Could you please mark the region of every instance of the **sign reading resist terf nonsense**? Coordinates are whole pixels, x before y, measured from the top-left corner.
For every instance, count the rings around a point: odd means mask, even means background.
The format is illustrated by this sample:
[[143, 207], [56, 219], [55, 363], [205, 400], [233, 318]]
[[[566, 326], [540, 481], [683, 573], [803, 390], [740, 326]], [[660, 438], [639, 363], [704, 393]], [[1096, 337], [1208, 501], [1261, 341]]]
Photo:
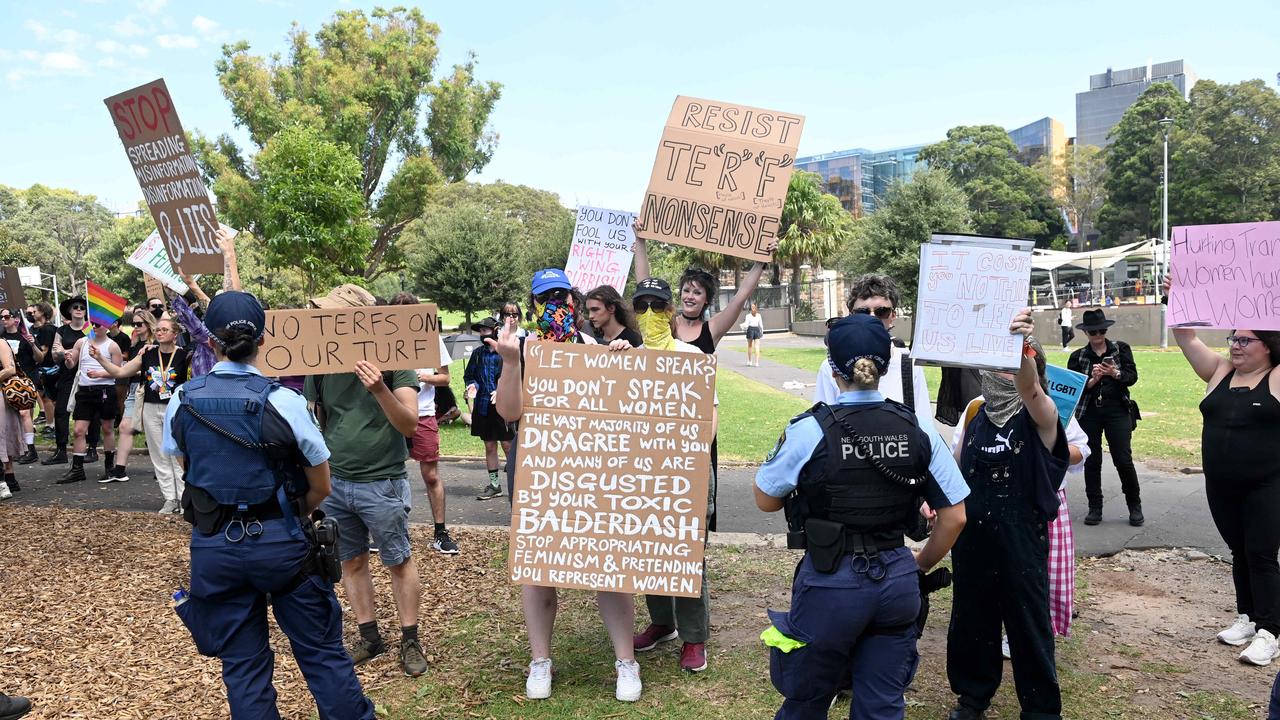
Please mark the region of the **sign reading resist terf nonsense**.
[[777, 239], [783, 206], [805, 118], [796, 114], [682, 96], [676, 99], [663, 132], [636, 231], [641, 238], [678, 244], [704, 251], [767, 262], [772, 255], [765, 249]]
[[214, 234], [218, 227], [216, 216], [165, 83], [160, 79], [104, 100], [114, 122], [174, 269], [197, 274], [223, 272], [223, 259]]
[[715, 355], [644, 350], [611, 353], [606, 347], [533, 341], [526, 344], [523, 411], [519, 427], [508, 568], [514, 583], [616, 592], [698, 597], [701, 588], [709, 483], [716, 366]]

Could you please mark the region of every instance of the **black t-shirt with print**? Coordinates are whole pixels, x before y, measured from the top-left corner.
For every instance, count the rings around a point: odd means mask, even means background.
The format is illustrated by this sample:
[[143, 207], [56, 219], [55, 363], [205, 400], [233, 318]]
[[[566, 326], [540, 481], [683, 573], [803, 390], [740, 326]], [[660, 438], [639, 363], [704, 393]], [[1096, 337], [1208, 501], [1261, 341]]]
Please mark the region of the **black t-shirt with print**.
[[167, 403], [178, 386], [188, 380], [189, 356], [184, 348], [175, 348], [173, 352], [162, 353], [158, 347], [146, 351], [142, 357], [142, 373], [141, 380], [144, 386], [144, 401], [148, 403]]

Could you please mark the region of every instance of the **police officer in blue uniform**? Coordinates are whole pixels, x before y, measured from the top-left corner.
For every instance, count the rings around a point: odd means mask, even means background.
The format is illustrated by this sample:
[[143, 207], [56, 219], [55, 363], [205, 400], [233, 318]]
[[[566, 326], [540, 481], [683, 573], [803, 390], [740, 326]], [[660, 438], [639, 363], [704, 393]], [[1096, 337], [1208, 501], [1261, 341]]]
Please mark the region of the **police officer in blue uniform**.
[[[889, 363], [891, 339], [883, 324], [872, 316], [854, 314], [831, 325], [827, 336], [828, 358], [840, 392], [835, 406], [820, 404], [793, 420], [756, 476], [756, 504], [767, 513], [788, 507], [788, 525], [803, 531], [805, 553], [795, 573], [790, 613], [769, 612], [774, 625], [763, 637], [771, 647], [771, 679], [785, 699], [777, 719], [825, 718], [838, 686], [851, 675], [853, 694], [850, 717], [862, 720], [901, 720], [905, 712], [904, 692], [916, 666], [917, 620], [921, 610], [921, 576], [944, 557], [965, 524], [964, 499], [968, 492], [947, 445], [932, 428], [920, 428], [913, 413], [902, 404], [886, 400], [876, 388]], [[936, 510], [934, 529], [925, 546], [915, 555], [904, 546], [904, 534], [915, 525], [922, 497]]]
[[221, 658], [232, 719], [279, 719], [272, 679], [273, 655], [268, 642], [267, 604], [289, 640], [323, 720], [373, 720], [374, 707], [362, 690], [341, 640], [341, 612], [332, 586], [336, 555], [325, 564], [318, 538], [328, 544], [337, 538], [323, 538], [328, 524], [322, 521], [319, 537], [308, 516], [330, 491], [328, 450], [300, 395], [264, 377], [252, 364], [262, 340], [266, 315], [254, 296], [241, 292], [222, 292], [211, 302], [204, 317], [218, 361], [208, 375], [183, 384], [167, 407], [163, 445], [165, 452], [184, 458], [186, 487], [182, 500], [184, 517], [194, 525], [191, 542], [191, 586], [189, 598], [179, 598], [178, 611], [202, 654]]

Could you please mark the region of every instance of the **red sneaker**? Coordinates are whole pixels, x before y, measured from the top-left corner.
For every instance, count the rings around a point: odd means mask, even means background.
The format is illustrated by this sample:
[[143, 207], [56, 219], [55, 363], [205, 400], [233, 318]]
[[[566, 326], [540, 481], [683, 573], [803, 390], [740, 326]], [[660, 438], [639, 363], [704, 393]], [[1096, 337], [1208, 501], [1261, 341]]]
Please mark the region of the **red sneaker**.
[[684, 643], [681, 651], [680, 664], [681, 669], [688, 672], [700, 672], [706, 669], [707, 663], [705, 643], [688, 643]]
[[635, 651], [640, 652], [652, 650], [660, 643], [677, 638], [677, 633], [674, 627], [656, 624], [651, 624], [643, 632], [633, 636], [633, 647]]

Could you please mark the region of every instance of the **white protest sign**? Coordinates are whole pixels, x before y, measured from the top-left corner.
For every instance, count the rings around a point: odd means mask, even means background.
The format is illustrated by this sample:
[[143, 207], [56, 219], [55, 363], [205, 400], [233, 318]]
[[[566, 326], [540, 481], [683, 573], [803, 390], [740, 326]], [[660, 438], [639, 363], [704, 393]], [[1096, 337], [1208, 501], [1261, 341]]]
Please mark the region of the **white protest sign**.
[[571, 283], [586, 293], [600, 285], [609, 285], [623, 293], [633, 258], [634, 231], [632, 227], [635, 217], [634, 213], [580, 205], [577, 209], [574, 235], [565, 271]]
[[1016, 371], [1020, 364], [1022, 337], [1010, 334], [1008, 328], [1015, 314], [1027, 305], [1030, 281], [1032, 241], [973, 236], [935, 234], [921, 249], [917, 305], [913, 325], [912, 359], [929, 364]]
[[[127, 259], [127, 263], [159, 281], [167, 287], [180, 295], [185, 294], [189, 289], [170, 262], [162, 239], [158, 231], [152, 231]], [[236, 231], [224, 225], [222, 227], [231, 231], [234, 235]]]

